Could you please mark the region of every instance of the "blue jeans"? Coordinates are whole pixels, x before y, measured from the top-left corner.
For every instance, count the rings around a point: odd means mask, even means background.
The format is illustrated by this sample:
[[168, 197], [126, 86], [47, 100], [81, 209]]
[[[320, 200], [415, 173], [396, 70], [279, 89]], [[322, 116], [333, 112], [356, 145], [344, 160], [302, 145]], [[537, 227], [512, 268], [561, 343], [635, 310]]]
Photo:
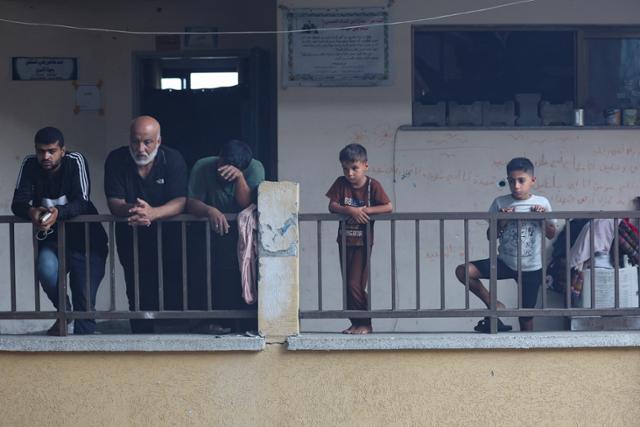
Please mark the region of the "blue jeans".
[[[66, 259], [66, 265], [69, 276], [68, 286], [71, 290], [73, 306], [66, 296], [66, 304], [67, 310], [82, 311], [95, 310], [95, 301], [98, 287], [104, 277], [106, 258], [90, 251], [90, 307], [86, 307], [86, 291], [85, 287], [86, 273], [85, 254], [77, 251], [68, 251]], [[37, 263], [37, 271], [41, 286], [54, 306], [58, 308], [58, 265], [57, 247], [54, 245], [40, 244]], [[76, 319], [74, 326], [74, 334], [91, 334], [95, 331], [96, 323], [94, 319]]]

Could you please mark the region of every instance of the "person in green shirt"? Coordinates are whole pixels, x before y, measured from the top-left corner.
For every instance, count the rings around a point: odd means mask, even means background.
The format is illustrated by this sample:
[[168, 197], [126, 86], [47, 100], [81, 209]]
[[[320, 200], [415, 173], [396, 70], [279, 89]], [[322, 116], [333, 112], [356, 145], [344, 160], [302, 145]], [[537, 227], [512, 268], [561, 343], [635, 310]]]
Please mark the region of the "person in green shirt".
[[[236, 224], [227, 222], [224, 213], [238, 213], [256, 201], [258, 185], [265, 179], [264, 168], [260, 161], [254, 159], [250, 147], [244, 142], [237, 140], [230, 140], [223, 144], [218, 156], [206, 157], [196, 162], [191, 172], [188, 185], [187, 211], [195, 216], [208, 218], [212, 232], [212, 247], [213, 307], [217, 309], [253, 309], [241, 299], [240, 273], [237, 252], [238, 233]], [[229, 329], [208, 320], [195, 325], [194, 332], [227, 333]], [[253, 330], [258, 329], [254, 318], [249, 322], [235, 322], [236, 329]], [[207, 283], [203, 277], [193, 281], [198, 284]], [[206, 268], [197, 268], [191, 271], [204, 272]]]

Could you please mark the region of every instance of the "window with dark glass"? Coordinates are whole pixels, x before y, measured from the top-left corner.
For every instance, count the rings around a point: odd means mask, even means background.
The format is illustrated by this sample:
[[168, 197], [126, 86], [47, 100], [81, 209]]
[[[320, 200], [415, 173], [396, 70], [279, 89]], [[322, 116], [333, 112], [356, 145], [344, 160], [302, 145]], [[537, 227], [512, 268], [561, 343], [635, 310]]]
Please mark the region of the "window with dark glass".
[[609, 124], [636, 125], [637, 121], [637, 112], [640, 107], [640, 34], [634, 39], [632, 35], [621, 37], [615, 33], [600, 33], [596, 35], [587, 35], [584, 42], [585, 86], [583, 106], [585, 110], [585, 119], [587, 123], [596, 125]]
[[[531, 27], [509, 28], [459, 28], [415, 27], [413, 42], [413, 125], [418, 126], [544, 126], [581, 124], [592, 125], [636, 125], [637, 111], [640, 107], [640, 33], [595, 27], [575, 28], [537, 28]], [[583, 110], [584, 123], [576, 123], [576, 110]]]

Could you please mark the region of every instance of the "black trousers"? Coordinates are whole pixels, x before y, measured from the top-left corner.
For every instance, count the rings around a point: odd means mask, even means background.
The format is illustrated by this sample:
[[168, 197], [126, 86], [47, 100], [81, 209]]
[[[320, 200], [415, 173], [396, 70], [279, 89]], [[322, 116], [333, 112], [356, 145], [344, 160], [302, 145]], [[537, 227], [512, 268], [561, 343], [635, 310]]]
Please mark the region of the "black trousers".
[[[138, 227], [138, 294], [140, 311], [155, 311], [160, 310], [160, 290], [159, 286], [157, 226], [153, 224], [149, 227]], [[162, 291], [164, 310], [182, 310], [182, 286], [181, 273], [182, 269], [181, 240], [180, 224], [164, 223], [162, 227], [162, 255], [161, 260], [163, 272], [163, 287]], [[135, 273], [132, 228], [125, 224], [121, 224], [131, 229], [118, 230], [117, 239], [117, 245], [119, 258], [124, 271], [127, 297], [130, 311], [136, 311], [135, 286]], [[155, 333], [154, 320], [131, 319], [130, 324], [133, 333]]]
[[[237, 255], [237, 246], [238, 236], [236, 224], [232, 222], [228, 235], [222, 236], [212, 233], [208, 236], [210, 240], [211, 250], [210, 259], [206, 255], [206, 242], [205, 225], [201, 223], [194, 223], [190, 225], [188, 244], [189, 252], [189, 309], [205, 310], [207, 306], [207, 292], [206, 263], [211, 263], [212, 278], [211, 301], [213, 310], [256, 310], [256, 305], [247, 305], [242, 298], [240, 270]], [[257, 329], [257, 319], [220, 319], [220, 324], [240, 332]]]

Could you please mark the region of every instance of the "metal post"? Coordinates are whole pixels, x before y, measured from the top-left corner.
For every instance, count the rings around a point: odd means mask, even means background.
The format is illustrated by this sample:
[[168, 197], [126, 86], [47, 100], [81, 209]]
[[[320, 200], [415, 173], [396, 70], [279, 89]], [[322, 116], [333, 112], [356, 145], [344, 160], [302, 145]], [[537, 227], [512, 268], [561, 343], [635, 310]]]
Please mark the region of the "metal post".
[[66, 305], [67, 297], [66, 270], [66, 253], [65, 230], [65, 223], [61, 221], [57, 223], [58, 239], [58, 261], [59, 265], [58, 276], [58, 310], [59, 336], [67, 336], [67, 319], [66, 315], [67, 309]]

